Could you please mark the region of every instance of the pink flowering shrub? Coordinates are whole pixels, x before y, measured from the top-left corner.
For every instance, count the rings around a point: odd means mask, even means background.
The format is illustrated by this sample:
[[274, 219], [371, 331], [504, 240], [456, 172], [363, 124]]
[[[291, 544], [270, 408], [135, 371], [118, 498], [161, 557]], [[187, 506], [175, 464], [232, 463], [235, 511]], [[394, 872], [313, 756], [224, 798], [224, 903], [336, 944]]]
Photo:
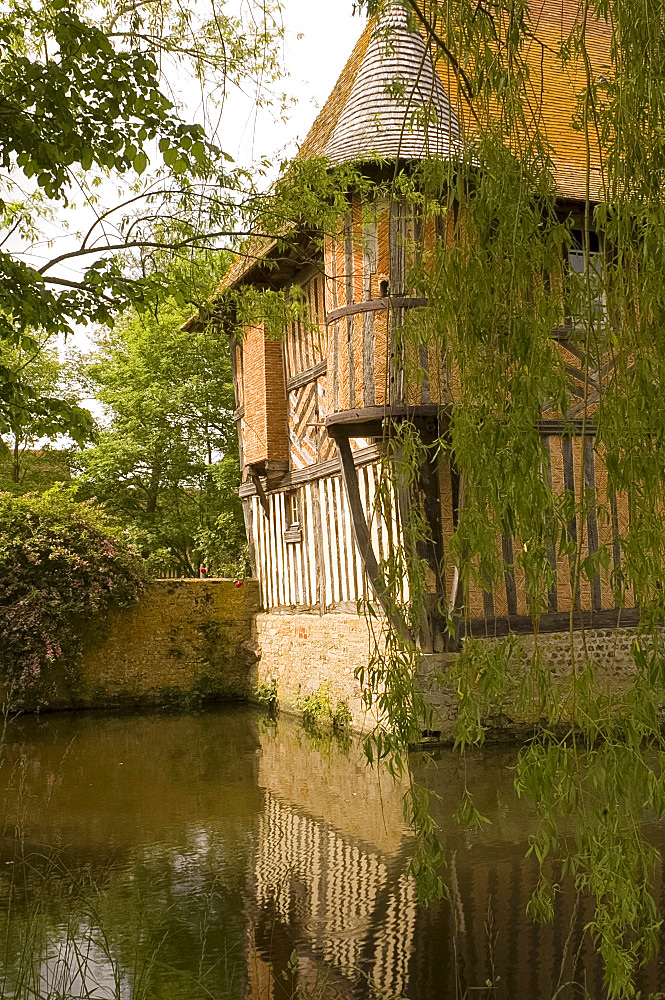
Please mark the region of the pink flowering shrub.
[[110, 607], [126, 605], [138, 598], [144, 579], [143, 561], [126, 539], [92, 503], [76, 503], [66, 487], [58, 486], [45, 493], [20, 496], [0, 493], [0, 679], [11, 688], [18, 702], [31, 688], [48, 686], [48, 668], [60, 660], [71, 675], [81, 649], [83, 637], [98, 628]]

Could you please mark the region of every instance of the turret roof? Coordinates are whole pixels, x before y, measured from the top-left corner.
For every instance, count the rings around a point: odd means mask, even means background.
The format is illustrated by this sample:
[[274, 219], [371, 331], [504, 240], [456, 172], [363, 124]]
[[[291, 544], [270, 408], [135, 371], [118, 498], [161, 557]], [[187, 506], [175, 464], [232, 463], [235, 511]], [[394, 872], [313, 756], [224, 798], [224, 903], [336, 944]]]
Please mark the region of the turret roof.
[[[610, 66], [611, 25], [600, 17], [591, 16], [586, 20], [585, 45], [589, 61], [588, 68], [581, 57], [570, 59], [564, 67], [558, 54], [562, 42], [580, 24], [581, 10], [578, 0], [530, 0], [529, 37], [525, 40], [524, 55], [530, 71], [527, 83], [527, 104], [533, 109], [534, 123], [551, 145], [555, 179], [560, 197], [583, 201], [586, 193], [587, 152], [584, 137], [577, 124], [580, 114], [580, 96], [587, 84], [587, 67], [592, 80], [613, 75]], [[344, 116], [374, 38], [375, 22], [370, 20], [352, 52], [336, 84], [302, 144], [298, 157], [305, 158], [324, 155]], [[448, 98], [462, 135], [470, 138], [478, 128], [465, 97], [460, 94], [455, 73], [447, 58], [443, 57], [436, 62], [436, 73]], [[600, 152], [592, 134], [589, 165], [591, 199], [598, 200], [602, 185]], [[403, 119], [405, 107], [403, 103], [400, 111]]]
[[[421, 158], [427, 154], [449, 156], [459, 148], [462, 135], [472, 136], [477, 128], [450, 64], [442, 58], [434, 69], [422, 34], [410, 31], [403, 3], [395, 2], [388, 8], [384, 31], [371, 19], [358, 40], [329, 97], [316, 118], [297, 155], [302, 159], [327, 155], [335, 163], [373, 154], [388, 158]], [[575, 122], [579, 115], [579, 96], [587, 83], [587, 69], [581, 58], [571, 60], [563, 67], [557, 53], [561, 43], [580, 21], [578, 0], [530, 0], [530, 37], [524, 51], [532, 74], [528, 85], [538, 126], [551, 145], [555, 181], [560, 197], [579, 201], [586, 197], [588, 168], [590, 197], [598, 200], [602, 186], [600, 153], [592, 138], [588, 163], [586, 143]], [[604, 74], [609, 75], [611, 27], [605, 20], [588, 18], [585, 39], [592, 79]], [[221, 288], [237, 284], [275, 244], [275, 240], [252, 244], [252, 255], [241, 257], [226, 275]], [[417, 130], [417, 113], [409, 123], [409, 107], [415, 111], [432, 108], [437, 111], [427, 130]], [[391, 96], [401, 84], [401, 99]]]
[[346, 102], [323, 151], [333, 164], [376, 156], [386, 159], [402, 158], [407, 159], [455, 155], [460, 145], [460, 126], [441, 81], [435, 73], [431, 58], [421, 32], [409, 21], [406, 9], [395, 2], [375, 25]]

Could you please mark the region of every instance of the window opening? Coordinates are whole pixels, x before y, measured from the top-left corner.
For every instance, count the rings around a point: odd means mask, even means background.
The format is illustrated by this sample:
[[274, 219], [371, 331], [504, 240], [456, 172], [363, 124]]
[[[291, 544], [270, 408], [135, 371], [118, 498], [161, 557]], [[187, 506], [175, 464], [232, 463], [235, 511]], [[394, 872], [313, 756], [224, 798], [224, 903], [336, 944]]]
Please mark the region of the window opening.
[[298, 496], [298, 492], [291, 492], [286, 495], [286, 506], [287, 526], [299, 525], [300, 522]]
[[298, 542], [302, 541], [302, 535], [300, 505], [300, 492], [296, 490], [285, 494], [285, 519], [286, 525], [284, 535], [285, 542]]
[[571, 325], [578, 328], [585, 324], [588, 314], [588, 303], [587, 296], [590, 291], [591, 301], [591, 315], [594, 326], [600, 326], [605, 322], [607, 309], [604, 285], [604, 260], [602, 244], [599, 234], [595, 232], [588, 232], [589, 287], [587, 289], [585, 231], [581, 229], [571, 229], [571, 242], [568, 252], [568, 291], [566, 307], [566, 318]]

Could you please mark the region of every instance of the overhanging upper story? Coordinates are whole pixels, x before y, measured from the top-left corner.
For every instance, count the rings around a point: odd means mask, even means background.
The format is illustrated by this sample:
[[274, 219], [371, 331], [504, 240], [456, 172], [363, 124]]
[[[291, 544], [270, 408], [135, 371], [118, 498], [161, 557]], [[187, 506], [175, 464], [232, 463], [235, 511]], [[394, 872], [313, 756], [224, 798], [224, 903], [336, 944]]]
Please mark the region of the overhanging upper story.
[[[279, 340], [268, 337], [262, 325], [251, 326], [232, 344], [245, 491], [254, 490], [257, 476], [265, 476], [267, 489], [335, 462], [335, 449], [325, 423], [335, 416], [378, 407], [447, 406], [449, 373], [437, 345], [422, 344], [416, 358], [405, 358], [395, 345], [395, 335], [408, 311], [421, 309], [424, 299], [406, 286], [415, 247], [427, 255], [435, 246], [455, 245], [454, 215], [424, 218], [403, 202], [352, 197], [338, 233], [328, 234], [317, 252], [305, 239], [286, 255], [275, 242], [265, 241], [230, 269], [221, 289], [249, 284], [279, 288], [299, 285], [308, 307], [303, 320], [290, 323]], [[381, 159], [388, 171], [397, 160], [407, 163], [434, 156], [454, 162], [476, 127], [450, 64], [436, 54], [424, 26], [415, 22], [400, 3], [391, 4], [380, 23], [369, 22], [299, 152], [301, 158], [324, 155], [333, 163]], [[570, 30], [578, 13], [574, 2], [533, 4], [533, 36], [525, 55], [538, 79], [540, 125], [550, 143], [562, 214], [580, 212], [587, 189], [597, 199], [601, 181], [597, 162], [588, 162], [582, 134], [574, 128], [578, 92], [585, 79], [583, 65], [568, 64], [564, 74], [556, 59], [557, 40]], [[588, 29], [588, 50], [594, 72], [607, 71], [609, 27], [594, 21]], [[374, 447], [374, 438], [353, 438], [353, 449], [364, 454]], [[564, 355], [572, 373], [576, 358]], [[565, 351], [565, 330], [560, 338]]]

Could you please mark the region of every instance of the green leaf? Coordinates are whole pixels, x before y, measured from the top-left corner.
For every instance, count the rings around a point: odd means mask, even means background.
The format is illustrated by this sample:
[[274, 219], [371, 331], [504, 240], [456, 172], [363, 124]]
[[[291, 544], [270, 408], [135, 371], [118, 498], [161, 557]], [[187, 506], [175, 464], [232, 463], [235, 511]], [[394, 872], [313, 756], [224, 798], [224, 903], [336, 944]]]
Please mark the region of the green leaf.
[[179, 152], [174, 148], [169, 146], [163, 150], [163, 159], [165, 164], [172, 167], [179, 159]]
[[139, 151], [134, 158], [133, 163], [134, 170], [140, 175], [144, 172], [148, 164], [148, 157], [143, 151]]

